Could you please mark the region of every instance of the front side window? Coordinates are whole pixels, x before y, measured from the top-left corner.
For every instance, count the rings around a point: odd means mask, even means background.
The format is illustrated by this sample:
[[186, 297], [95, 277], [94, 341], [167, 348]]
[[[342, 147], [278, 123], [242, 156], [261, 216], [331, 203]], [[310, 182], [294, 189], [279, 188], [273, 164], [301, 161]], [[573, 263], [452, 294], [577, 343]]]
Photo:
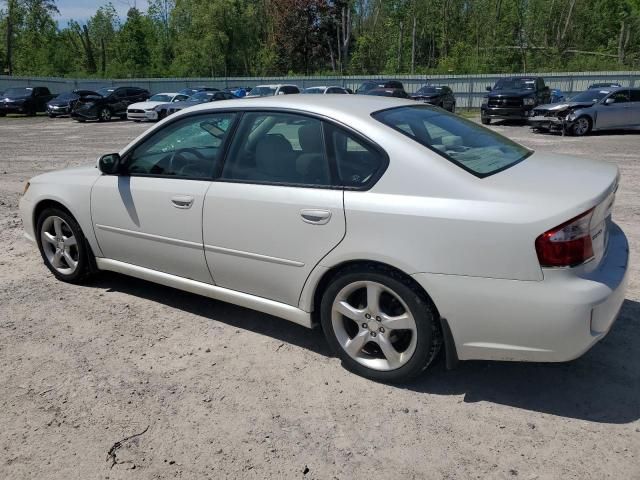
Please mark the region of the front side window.
[[627, 90], [621, 90], [615, 92], [611, 94], [609, 98], [613, 99], [615, 101], [612, 103], [625, 103], [629, 102], [629, 91]]
[[372, 114], [373, 118], [405, 135], [473, 174], [479, 177], [485, 177], [510, 167], [528, 157], [533, 152], [499, 134], [498, 134], [475, 123], [444, 111], [426, 106], [408, 106], [379, 111]]
[[134, 175], [156, 175], [185, 178], [206, 179], [211, 179], [220, 163], [223, 145], [235, 118], [235, 113], [222, 112], [191, 116], [169, 124], [136, 147], [125, 163], [127, 173]]
[[631, 102], [640, 102], [640, 90], [636, 89], [637, 90], [630, 90], [630, 98]]
[[255, 183], [319, 186], [330, 186], [332, 182], [323, 140], [322, 122], [316, 119], [296, 114], [268, 112], [247, 112], [243, 116], [233, 140], [222, 174], [222, 179]]

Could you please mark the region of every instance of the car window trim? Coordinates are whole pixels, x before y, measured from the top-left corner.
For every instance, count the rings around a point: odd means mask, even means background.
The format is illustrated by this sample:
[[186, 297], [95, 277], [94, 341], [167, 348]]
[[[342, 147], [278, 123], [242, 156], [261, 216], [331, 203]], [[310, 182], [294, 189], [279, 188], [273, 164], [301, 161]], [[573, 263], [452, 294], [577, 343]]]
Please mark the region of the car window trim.
[[[121, 155], [122, 169], [126, 168], [132, 154], [136, 149], [146, 141], [162, 131], [169, 126], [177, 122], [195, 117], [208, 115], [212, 113], [235, 113], [236, 117], [233, 123], [229, 129], [229, 134], [221, 146], [221, 161], [216, 163], [222, 165], [231, 139], [238, 123], [239, 118], [241, 118], [237, 111], [224, 109], [224, 111], [213, 111], [197, 112], [187, 115], [179, 116], [166, 123], [163, 128], [155, 129], [151, 131], [138, 142]], [[172, 175], [160, 174], [130, 173], [125, 171], [117, 174], [121, 176], [163, 178], [186, 180], [200, 180], [210, 182], [214, 180], [221, 166], [213, 169], [214, 171], [212, 175], [207, 177], [181, 177]]]
[[[229, 137], [229, 141], [220, 169], [220, 174], [212, 181], [220, 182], [286, 186], [308, 188], [315, 188], [332, 189], [352, 191], [366, 191], [371, 189], [376, 184], [386, 171], [389, 165], [389, 157], [386, 151], [378, 144], [357, 130], [334, 119], [318, 113], [283, 107], [273, 107], [266, 109], [263, 107], [245, 107], [238, 109], [229, 109], [241, 113], [236, 123], [233, 135]], [[323, 142], [325, 146], [325, 154], [328, 154], [327, 144], [328, 140], [325, 135], [325, 122], [350, 133], [379, 154], [382, 161], [378, 170], [367, 183], [360, 186], [350, 186], [342, 185], [338, 173], [335, 157], [328, 159], [329, 165], [333, 180], [335, 175], [336, 184], [331, 186], [301, 184], [278, 182], [271, 182], [225, 179], [221, 178], [221, 174], [227, 159], [230, 146], [235, 136], [237, 127], [243, 115], [248, 112], [283, 113], [289, 113], [314, 118], [322, 122]], [[219, 109], [225, 112], [227, 109]]]

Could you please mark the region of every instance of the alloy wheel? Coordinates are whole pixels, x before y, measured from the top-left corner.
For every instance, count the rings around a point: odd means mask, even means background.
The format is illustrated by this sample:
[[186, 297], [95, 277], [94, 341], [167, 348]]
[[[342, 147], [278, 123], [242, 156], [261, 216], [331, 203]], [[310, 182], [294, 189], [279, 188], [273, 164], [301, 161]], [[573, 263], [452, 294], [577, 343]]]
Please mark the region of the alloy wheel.
[[577, 119], [574, 127], [574, 131], [576, 135], [583, 135], [587, 133], [589, 129], [589, 122], [587, 118], [582, 117], [578, 119]]
[[331, 312], [331, 321], [335, 335], [342, 349], [353, 359], [365, 367], [380, 371], [386, 371], [398, 369], [407, 363], [415, 352], [417, 341], [417, 327], [415, 319], [406, 303], [392, 290], [381, 283], [370, 281], [358, 281], [347, 285], [335, 296]]
[[100, 119], [103, 121], [109, 121], [111, 118], [111, 113], [109, 109], [107, 108], [103, 108], [100, 112]]
[[56, 271], [64, 275], [70, 275], [74, 273], [78, 266], [79, 260], [79, 252], [77, 244], [77, 240], [69, 225], [60, 217], [56, 216], [50, 216], [46, 218], [42, 224], [40, 235], [42, 248], [49, 263]]

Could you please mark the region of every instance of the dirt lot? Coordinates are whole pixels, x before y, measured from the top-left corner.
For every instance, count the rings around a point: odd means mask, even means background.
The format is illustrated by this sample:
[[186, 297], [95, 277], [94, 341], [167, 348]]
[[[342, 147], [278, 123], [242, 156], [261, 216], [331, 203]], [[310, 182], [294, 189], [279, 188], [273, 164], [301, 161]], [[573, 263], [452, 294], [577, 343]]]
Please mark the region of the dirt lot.
[[[0, 479], [298, 478], [335, 479], [378, 478], [459, 479], [640, 479], [640, 271], [633, 263], [629, 290], [621, 316], [609, 336], [582, 358], [569, 364], [550, 365], [468, 362], [449, 373], [441, 360], [415, 383], [401, 387], [381, 385], [350, 375], [330, 353], [321, 334], [262, 314], [114, 274], [104, 274], [85, 287], [56, 282], [43, 265], [35, 248], [23, 240], [17, 205], [25, 180], [41, 171], [72, 165], [93, 163], [97, 155], [117, 150], [147, 127], [125, 122], [91, 125], [39, 117], [34, 119], [0, 118], [0, 243], [0, 373]], [[613, 216], [628, 234], [633, 252], [640, 248], [640, 134], [602, 134], [583, 139], [531, 134], [526, 126], [502, 125], [493, 128], [536, 149], [600, 158], [619, 165], [623, 176]], [[114, 443], [144, 431], [115, 449], [115, 459], [107, 456]]]

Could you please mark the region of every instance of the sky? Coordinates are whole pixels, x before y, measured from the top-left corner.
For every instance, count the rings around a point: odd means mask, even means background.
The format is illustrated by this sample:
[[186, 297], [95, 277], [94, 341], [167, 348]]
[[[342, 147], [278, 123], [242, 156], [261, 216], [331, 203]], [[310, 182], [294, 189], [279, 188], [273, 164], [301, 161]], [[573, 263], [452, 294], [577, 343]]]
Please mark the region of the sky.
[[[100, 6], [107, 4], [109, 0], [56, 0], [56, 4], [61, 15], [55, 17], [62, 27], [67, 24], [70, 19], [76, 20], [81, 22], [86, 20], [93, 15]], [[135, 6], [140, 10], [145, 11], [147, 7], [147, 0], [111, 0], [119, 15], [122, 20], [126, 19], [126, 14], [129, 8]]]

